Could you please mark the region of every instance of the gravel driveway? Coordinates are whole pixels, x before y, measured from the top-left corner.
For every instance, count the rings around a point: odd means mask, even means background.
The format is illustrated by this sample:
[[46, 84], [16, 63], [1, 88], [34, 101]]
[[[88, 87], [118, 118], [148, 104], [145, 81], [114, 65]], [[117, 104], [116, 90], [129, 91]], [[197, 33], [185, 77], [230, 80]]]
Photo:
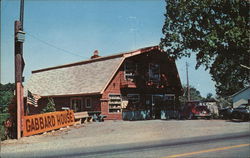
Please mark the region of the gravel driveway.
[[43, 150], [47, 152], [60, 149], [63, 150], [69, 150], [75, 147], [88, 147], [119, 144], [132, 143], [144, 142], [160, 140], [183, 138], [212, 135], [233, 133], [250, 131], [250, 122], [233, 122], [222, 120], [167, 120], [169, 121], [161, 120], [149, 120], [145, 121], [116, 121], [94, 122], [78, 126], [74, 126], [60, 130], [44, 134], [21, 138], [20, 140], [8, 140], [1, 142], [1, 153], [6, 154], [14, 152], [20, 153], [25, 152], [34, 152]]

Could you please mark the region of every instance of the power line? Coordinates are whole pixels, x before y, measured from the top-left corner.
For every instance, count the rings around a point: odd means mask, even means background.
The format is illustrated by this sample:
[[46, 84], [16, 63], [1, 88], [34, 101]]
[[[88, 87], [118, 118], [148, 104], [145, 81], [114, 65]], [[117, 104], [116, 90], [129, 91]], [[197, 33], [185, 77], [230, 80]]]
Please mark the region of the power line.
[[249, 70], [250, 70], [250, 67], [246, 66], [247, 65], [240, 64], [240, 66]]
[[76, 54], [62, 48], [58, 47], [43, 40], [42, 40], [39, 38], [35, 36], [30, 34], [31, 33], [26, 33], [26, 34], [35, 39], [41, 42], [42, 43], [54, 48], [60, 50], [65, 53], [73, 55], [78, 57], [82, 57], [85, 58], [83, 56]]

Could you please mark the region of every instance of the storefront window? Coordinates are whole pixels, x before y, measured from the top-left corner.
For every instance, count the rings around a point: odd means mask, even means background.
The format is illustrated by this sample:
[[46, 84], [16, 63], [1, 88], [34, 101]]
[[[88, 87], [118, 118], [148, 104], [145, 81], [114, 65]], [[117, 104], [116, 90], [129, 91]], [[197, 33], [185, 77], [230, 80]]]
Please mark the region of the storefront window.
[[140, 95], [138, 94], [128, 94], [127, 96], [129, 107], [135, 109], [139, 108], [140, 99]]
[[175, 95], [173, 94], [166, 94], [164, 98], [166, 100], [171, 101], [169, 100], [174, 100], [175, 99]]
[[167, 110], [175, 110], [176, 106], [175, 108], [175, 95], [173, 94], [165, 94], [164, 99], [166, 106]]

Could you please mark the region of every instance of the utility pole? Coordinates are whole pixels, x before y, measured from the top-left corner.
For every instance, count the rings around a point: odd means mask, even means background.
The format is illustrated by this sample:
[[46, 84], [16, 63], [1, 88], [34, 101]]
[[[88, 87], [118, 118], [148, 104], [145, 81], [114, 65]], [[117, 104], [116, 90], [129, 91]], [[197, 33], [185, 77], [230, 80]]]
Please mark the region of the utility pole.
[[189, 66], [187, 62], [186, 63], [186, 69], [187, 83], [187, 89], [188, 97], [188, 101], [190, 101], [190, 89], [189, 84], [188, 71], [188, 66]]
[[21, 138], [22, 126], [22, 121], [24, 113], [24, 108], [23, 89], [23, 85], [22, 83], [24, 79], [23, 74], [24, 65], [25, 65], [23, 57], [23, 43], [25, 38], [25, 34], [23, 31], [23, 27], [24, 7], [24, 0], [21, 0], [20, 7], [20, 19], [19, 21], [15, 21], [14, 27], [15, 35], [14, 39], [15, 43], [14, 45], [15, 49], [14, 55], [15, 59], [15, 79], [16, 91], [15, 89], [17, 112], [17, 123], [16, 121], [17, 129], [17, 139], [19, 139]]

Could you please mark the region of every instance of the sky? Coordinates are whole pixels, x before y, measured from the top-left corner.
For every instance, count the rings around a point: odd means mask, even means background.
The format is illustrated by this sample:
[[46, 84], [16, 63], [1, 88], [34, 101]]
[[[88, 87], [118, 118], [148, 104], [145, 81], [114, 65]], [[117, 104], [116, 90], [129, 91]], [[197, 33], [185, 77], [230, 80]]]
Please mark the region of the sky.
[[[165, 5], [165, 0], [25, 0], [24, 29], [26, 33], [24, 45], [24, 53], [25, 67], [24, 71], [25, 81], [29, 79], [31, 75], [31, 71], [43, 68], [76, 62], [89, 59], [97, 49], [101, 56], [105, 56], [141, 48], [151, 46], [158, 45], [162, 36], [163, 38], [162, 29], [164, 22]], [[20, 4], [20, 0], [1, 0], [1, 66], [1, 83], [14, 83], [14, 21], [19, 19]], [[180, 77], [183, 85], [187, 83], [186, 78], [186, 61], [189, 65], [189, 83], [201, 92], [201, 95], [205, 97], [209, 93], [215, 94], [215, 88], [208, 71], [202, 67], [195, 71], [195, 55], [190, 58], [186, 58], [178, 59], [176, 62]]]

